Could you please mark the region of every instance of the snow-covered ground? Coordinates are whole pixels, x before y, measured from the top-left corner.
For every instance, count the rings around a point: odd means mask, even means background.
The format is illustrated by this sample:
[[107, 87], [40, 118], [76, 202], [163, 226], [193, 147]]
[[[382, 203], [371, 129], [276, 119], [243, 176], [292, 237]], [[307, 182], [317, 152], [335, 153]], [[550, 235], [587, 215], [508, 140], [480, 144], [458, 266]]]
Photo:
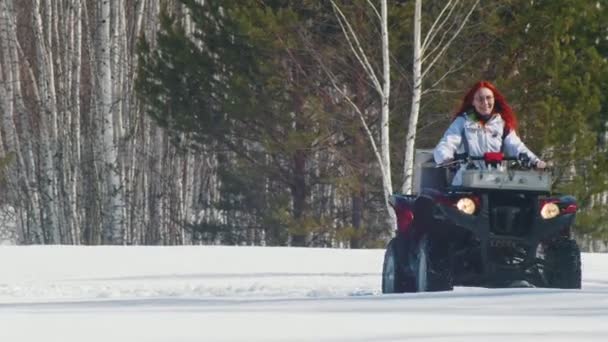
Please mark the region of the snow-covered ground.
[[380, 295], [380, 287], [383, 250], [356, 250], [244, 247], [132, 247], [2, 246], [0, 250], [0, 341], [82, 342], [87, 341], [119, 342], [124, 341], [499, 341], [605, 341], [608, 337], [608, 254], [583, 254], [583, 290], [456, 288], [454, 292], [393, 295]]

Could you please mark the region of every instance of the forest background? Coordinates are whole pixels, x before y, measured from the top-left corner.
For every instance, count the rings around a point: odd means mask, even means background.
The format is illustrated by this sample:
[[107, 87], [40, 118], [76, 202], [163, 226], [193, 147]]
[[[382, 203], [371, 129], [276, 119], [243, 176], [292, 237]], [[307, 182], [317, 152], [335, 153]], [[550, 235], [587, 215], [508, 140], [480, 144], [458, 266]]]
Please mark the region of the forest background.
[[[580, 207], [575, 231], [586, 250], [599, 250], [608, 239], [608, 61], [608, 2], [571, 0], [421, 1], [422, 81], [417, 88], [414, 67], [416, 1], [320, 1], [73, 0], [0, 0], [0, 240], [21, 244], [115, 244], [144, 245], [217, 244], [314, 246], [356, 248], [382, 247], [393, 232], [387, 213], [380, 161], [389, 159], [390, 183], [398, 192], [406, 178], [406, 147], [433, 148], [467, 89], [479, 79], [491, 80], [506, 96], [519, 118], [518, 133], [531, 149], [554, 164], [555, 190], [575, 195]], [[415, 125], [415, 146], [407, 138], [416, 89], [420, 89], [419, 116]], [[390, 88], [377, 87], [386, 84], [384, 51], [388, 52]], [[383, 45], [382, 8], [386, 8], [387, 40]], [[387, 156], [379, 156], [372, 141], [389, 148]], [[383, 121], [383, 108], [388, 108], [388, 122]]]

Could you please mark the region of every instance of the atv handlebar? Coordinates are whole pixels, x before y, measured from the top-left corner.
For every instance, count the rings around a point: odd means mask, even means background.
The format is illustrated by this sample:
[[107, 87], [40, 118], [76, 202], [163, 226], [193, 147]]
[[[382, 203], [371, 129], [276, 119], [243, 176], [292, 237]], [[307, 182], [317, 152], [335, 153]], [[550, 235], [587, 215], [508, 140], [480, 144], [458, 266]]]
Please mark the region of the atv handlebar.
[[499, 152], [490, 152], [485, 154], [482, 156], [470, 156], [465, 153], [459, 154], [455, 154], [454, 159], [444, 163], [436, 165], [436, 167], [444, 167], [451, 168], [462, 164], [466, 164], [472, 168], [476, 168], [475, 163], [477, 161], [485, 161], [486, 165], [499, 165], [502, 161], [511, 162], [515, 162], [508, 165], [512, 168], [529, 169], [536, 169], [536, 163], [532, 163], [528, 155], [524, 153], [520, 153], [517, 157], [507, 157]]

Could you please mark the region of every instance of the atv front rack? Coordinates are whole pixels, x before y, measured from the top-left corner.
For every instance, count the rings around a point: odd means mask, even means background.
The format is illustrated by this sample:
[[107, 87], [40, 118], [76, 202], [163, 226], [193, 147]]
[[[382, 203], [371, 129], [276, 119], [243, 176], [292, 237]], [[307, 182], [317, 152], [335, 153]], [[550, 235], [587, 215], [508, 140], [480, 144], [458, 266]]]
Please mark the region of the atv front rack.
[[499, 170], [478, 169], [474, 170], [462, 170], [462, 187], [466, 188], [483, 189], [515, 190], [520, 191], [527, 191], [550, 192], [552, 182], [551, 177], [549, 172], [533, 170], [524, 171], [508, 170]]

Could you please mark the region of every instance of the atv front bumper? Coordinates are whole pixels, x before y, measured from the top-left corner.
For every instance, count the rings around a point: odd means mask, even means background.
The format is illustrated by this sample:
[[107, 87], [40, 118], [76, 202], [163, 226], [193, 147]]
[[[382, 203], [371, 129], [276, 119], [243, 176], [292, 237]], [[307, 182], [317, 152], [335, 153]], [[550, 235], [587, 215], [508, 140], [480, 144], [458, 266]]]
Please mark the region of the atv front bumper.
[[[433, 218], [438, 222], [443, 222], [436, 228], [448, 230], [442, 233], [451, 236], [471, 235], [476, 242], [475, 254], [478, 255], [481, 271], [472, 282], [487, 286], [489, 284], [500, 284], [505, 281], [516, 280], [528, 280], [530, 274], [539, 274], [531, 271], [538, 265], [537, 250], [541, 242], [550, 240], [568, 233], [575, 217], [573, 213], [559, 215], [550, 219], [544, 219], [538, 214], [529, 220], [530, 224], [524, 229], [522, 234], [503, 234], [493, 231], [487, 198], [483, 197], [480, 211], [472, 216], [463, 213], [454, 207], [446, 204], [437, 204], [433, 212]], [[511, 258], [509, 262], [504, 262], [504, 255], [512, 255], [511, 254], [519, 256], [516, 263]], [[454, 278], [458, 278], [457, 273]]]

